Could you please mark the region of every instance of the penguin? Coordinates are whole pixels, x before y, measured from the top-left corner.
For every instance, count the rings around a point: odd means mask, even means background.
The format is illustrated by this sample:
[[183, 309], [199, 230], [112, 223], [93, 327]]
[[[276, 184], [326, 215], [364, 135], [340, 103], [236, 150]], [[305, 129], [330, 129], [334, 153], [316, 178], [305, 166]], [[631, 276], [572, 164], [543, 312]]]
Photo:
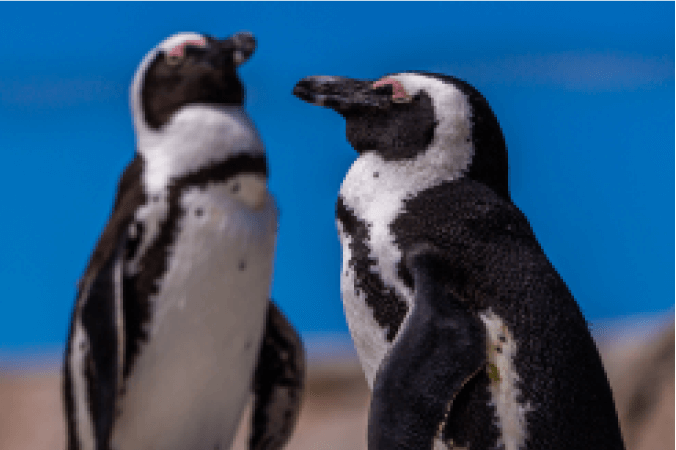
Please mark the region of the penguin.
[[541, 450], [624, 449], [614, 402], [599, 353], [576, 301], [540, 246], [526, 217], [514, 204], [509, 193], [507, 148], [499, 123], [484, 97], [471, 85], [455, 77], [423, 72], [402, 72], [373, 81], [334, 76], [307, 77], [297, 83], [293, 92], [301, 100], [333, 109], [346, 119], [346, 138], [359, 155], [343, 180], [336, 206], [337, 226], [342, 249], [341, 291], [347, 322], [372, 394], [369, 413], [367, 439], [369, 450], [400, 449]]
[[300, 406], [305, 366], [304, 351], [298, 334], [269, 298], [277, 227], [277, 209], [267, 186], [268, 172], [264, 144], [244, 108], [244, 89], [236, 69], [252, 55], [256, 42], [251, 33], [238, 33], [224, 40], [198, 33], [178, 33], [163, 41], [146, 55], [135, 73], [129, 94], [137, 145], [135, 156], [120, 178], [112, 212], [80, 280], [65, 353], [63, 385], [68, 450], [226, 450], [230, 448], [246, 404], [253, 402], [249, 449], [278, 449], [284, 446], [295, 426]]

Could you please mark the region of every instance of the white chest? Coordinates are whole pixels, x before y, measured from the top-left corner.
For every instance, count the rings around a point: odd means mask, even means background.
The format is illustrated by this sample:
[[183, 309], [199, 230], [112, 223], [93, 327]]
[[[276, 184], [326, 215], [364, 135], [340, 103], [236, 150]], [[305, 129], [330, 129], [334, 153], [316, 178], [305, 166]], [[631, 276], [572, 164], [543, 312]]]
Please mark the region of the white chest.
[[[236, 178], [226, 185], [209, 184], [205, 189], [192, 188], [185, 191], [179, 200], [183, 210], [165, 274], [159, 281], [159, 293], [151, 298], [152, 318], [146, 330], [149, 337], [140, 350], [119, 405], [121, 413], [114, 426], [113, 443], [115, 448], [201, 449], [228, 448], [247, 398], [264, 324], [270, 289], [276, 232], [276, 210], [272, 199], [265, 190], [257, 194], [251, 189], [256, 183], [247, 176]], [[235, 193], [232, 188], [234, 181], [241, 182]]]
[[363, 153], [351, 167], [344, 180], [340, 192], [346, 206], [367, 228], [366, 247], [369, 255], [354, 253], [356, 236], [351, 236], [338, 224], [343, 256], [341, 290], [347, 321], [368, 382], [371, 387], [380, 363], [396, 339], [389, 343], [386, 338], [387, 330], [380, 326], [374, 318], [372, 309], [367, 303], [365, 294], [355, 287], [360, 276], [354, 269], [354, 258], [369, 258], [374, 264], [368, 269], [380, 277], [386, 289], [392, 289], [410, 308], [413, 303], [413, 293], [398, 276], [398, 266], [403, 256], [392, 232], [391, 225], [398, 216], [405, 212], [405, 201], [442, 182], [453, 179], [457, 174], [434, 162], [438, 157], [436, 148], [433, 147], [413, 160], [395, 161], [386, 161], [374, 152]]
[[370, 388], [372, 388], [375, 376], [382, 360], [392, 345], [387, 339], [387, 329], [380, 326], [374, 318], [373, 311], [366, 301], [366, 296], [364, 292], [356, 289], [357, 274], [350, 264], [352, 253], [349, 247], [352, 239], [341, 232], [341, 240], [343, 247], [342, 263], [341, 290], [344, 309], [349, 329], [358, 355], [368, 383]]
[[364, 238], [369, 257], [374, 263], [369, 269], [379, 276], [386, 287], [393, 290], [410, 305], [412, 300], [410, 289], [397, 277], [397, 264], [401, 257], [401, 251], [396, 245], [390, 229], [390, 225], [402, 208], [404, 200], [408, 194], [406, 186], [402, 186], [397, 177], [396, 168], [383, 162], [376, 155], [368, 154], [362, 156], [354, 163], [342, 184], [340, 194], [346, 206], [368, 230], [368, 237], [348, 235], [338, 221], [339, 235], [342, 247], [342, 266], [341, 289], [345, 312], [351, 334], [369, 385], [372, 386], [377, 369], [392, 344], [386, 338], [388, 330], [379, 325], [375, 318], [373, 308], [367, 304], [366, 294], [356, 286], [361, 273], [356, 273], [353, 258], [365, 258], [366, 254], [355, 254], [355, 240]]
[[[424, 171], [419, 171], [414, 161], [410, 165], [389, 163], [372, 154], [365, 154], [355, 161], [342, 184], [340, 194], [346, 205], [368, 228], [367, 247], [369, 251], [368, 257], [376, 263], [370, 269], [379, 275], [385, 286], [394, 290], [408, 305], [410, 311], [414, 301], [413, 291], [397, 276], [397, 264], [402, 258], [401, 249], [397, 246], [390, 225], [403, 212], [405, 200], [443, 180], [441, 177], [430, 176]], [[358, 283], [359, 274], [353, 269], [353, 258], [366, 256], [354, 254], [356, 236], [350, 236], [338, 221], [338, 231], [343, 253], [341, 283], [341, 291], [348, 325], [368, 384], [371, 389], [381, 363], [396, 341], [388, 342], [387, 330], [379, 325], [374, 317], [372, 308], [368, 305], [365, 293], [355, 288]], [[450, 447], [436, 439], [433, 450], [444, 450]], [[407, 315], [402, 327], [406, 326]]]

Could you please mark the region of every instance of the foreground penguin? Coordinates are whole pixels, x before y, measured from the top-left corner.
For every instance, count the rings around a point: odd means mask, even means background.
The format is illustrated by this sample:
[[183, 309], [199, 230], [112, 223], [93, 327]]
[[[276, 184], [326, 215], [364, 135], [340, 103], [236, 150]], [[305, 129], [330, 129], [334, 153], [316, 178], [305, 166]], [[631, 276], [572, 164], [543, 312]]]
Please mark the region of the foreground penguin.
[[137, 142], [137, 154], [120, 179], [113, 211], [80, 282], [65, 358], [64, 394], [69, 450], [228, 450], [251, 392], [254, 396], [250, 449], [278, 449], [286, 443], [297, 417], [304, 374], [304, 354], [298, 335], [269, 299], [277, 225], [275, 202], [267, 190], [267, 166], [264, 148], [255, 127], [243, 109], [244, 91], [235, 69], [253, 53], [256, 40], [246, 32], [221, 40], [189, 32], [171, 36], [144, 57], [131, 86], [131, 103]]
[[507, 151], [499, 124], [484, 98], [469, 84], [451, 77], [424, 73], [399, 73], [374, 82], [335, 77], [309, 77], [297, 83], [293, 94], [306, 101], [334, 109], [347, 120], [347, 140], [360, 154], [344, 179], [337, 204], [337, 221], [343, 252], [341, 287], [347, 321], [373, 395], [369, 417], [368, 450], [404, 449], [615, 450], [624, 449], [611, 391], [595, 344], [575, 300], [541, 249], [525, 216], [511, 201], [508, 185]]

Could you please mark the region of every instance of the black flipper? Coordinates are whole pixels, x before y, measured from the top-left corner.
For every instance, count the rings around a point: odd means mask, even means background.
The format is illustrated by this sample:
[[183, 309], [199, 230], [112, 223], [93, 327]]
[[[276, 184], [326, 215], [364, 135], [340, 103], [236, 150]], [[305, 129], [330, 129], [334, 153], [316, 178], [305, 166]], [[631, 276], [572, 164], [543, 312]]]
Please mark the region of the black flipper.
[[305, 377], [305, 355], [300, 337], [275, 305], [270, 301], [268, 312], [266, 326], [253, 383], [254, 399], [251, 436], [249, 442], [249, 450], [268, 450], [281, 448], [288, 440], [295, 426], [299, 413]]
[[431, 450], [434, 438], [439, 434], [439, 428], [455, 397], [465, 384], [486, 365], [485, 329], [481, 321], [470, 309], [469, 303], [457, 295], [448, 281], [448, 265], [441, 254], [432, 247], [419, 246], [406, 255], [406, 263], [414, 281], [415, 305], [396, 342], [382, 363], [375, 378], [368, 425], [368, 450]]
[[80, 314], [81, 322], [87, 336], [88, 352], [85, 358], [85, 377], [87, 385], [87, 403], [91, 413], [97, 450], [109, 450], [111, 434], [115, 411], [115, 401], [120, 380], [124, 345], [122, 341], [123, 261], [124, 238], [118, 250], [113, 254], [94, 278], [85, 298], [82, 299], [82, 306]]
[[89, 349], [84, 358], [87, 404], [93, 413], [93, 424], [97, 450], [107, 449], [114, 413], [115, 390], [120, 382], [124, 353], [123, 317], [119, 314], [123, 297], [123, 269], [121, 260], [129, 250], [124, 247], [135, 244], [127, 236], [128, 228], [138, 207], [146, 202], [141, 177], [144, 161], [137, 155], [126, 168], [119, 182], [112, 212], [87, 265], [85, 272], [78, 284], [78, 293], [70, 328], [65, 358], [63, 385], [68, 450], [77, 450], [81, 448], [79, 426], [76, 415], [77, 392], [70, 363], [71, 356], [79, 349], [73, 348], [73, 336], [77, 320], [85, 327]]

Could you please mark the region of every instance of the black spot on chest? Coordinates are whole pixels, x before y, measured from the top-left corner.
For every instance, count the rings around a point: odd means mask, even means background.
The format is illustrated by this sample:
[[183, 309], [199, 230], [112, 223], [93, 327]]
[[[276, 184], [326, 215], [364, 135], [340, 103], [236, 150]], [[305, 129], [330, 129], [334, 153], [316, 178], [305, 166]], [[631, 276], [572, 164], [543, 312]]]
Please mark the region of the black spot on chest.
[[[187, 213], [179, 202], [184, 191], [194, 187], [205, 189], [210, 183], [223, 183], [239, 174], [248, 173], [267, 176], [267, 164], [264, 156], [239, 155], [197, 171], [189, 173], [172, 181], [168, 188], [168, 213], [160, 226], [159, 233], [147, 250], [141, 257], [139, 262], [140, 272], [124, 279], [124, 304], [123, 311], [126, 335], [125, 360], [123, 375], [127, 379], [140, 349], [141, 343], [147, 341], [146, 324], [151, 320], [151, 297], [159, 293], [161, 280], [168, 270], [181, 219]], [[127, 258], [137, 250], [128, 249]]]
[[381, 278], [374, 269], [378, 262], [370, 257], [370, 250], [367, 244], [369, 240], [369, 231], [367, 223], [356, 216], [345, 204], [341, 196], [339, 197], [336, 208], [336, 215], [342, 226], [345, 233], [350, 236], [351, 241], [349, 245], [351, 253], [351, 258], [348, 264], [354, 270], [355, 276], [354, 288], [356, 292], [364, 294], [366, 303], [372, 310], [375, 321], [382, 327], [387, 329], [386, 339], [390, 342], [394, 340], [405, 317], [408, 312], [408, 305], [393, 289], [386, 286]]

